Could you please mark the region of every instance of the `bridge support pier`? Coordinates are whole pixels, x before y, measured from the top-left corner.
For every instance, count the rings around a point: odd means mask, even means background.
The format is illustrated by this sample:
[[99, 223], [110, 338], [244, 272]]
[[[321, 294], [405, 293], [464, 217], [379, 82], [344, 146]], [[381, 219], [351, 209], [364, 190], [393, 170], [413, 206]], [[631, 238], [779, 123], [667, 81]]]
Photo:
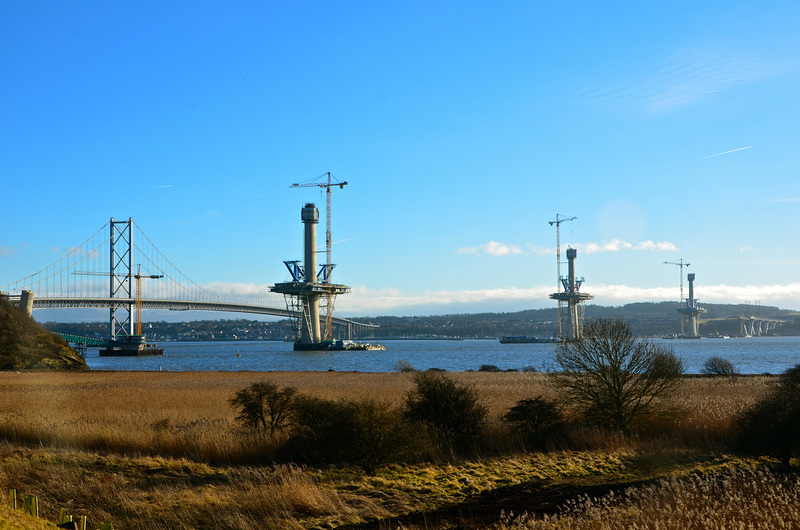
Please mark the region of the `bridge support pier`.
[[582, 339], [583, 333], [583, 316], [580, 305], [593, 298], [593, 296], [579, 291], [584, 279], [577, 279], [575, 271], [575, 262], [577, 254], [577, 250], [570, 247], [567, 251], [567, 256], [569, 264], [569, 272], [567, 278], [560, 278], [565, 291], [551, 294], [550, 299], [559, 300], [559, 324], [561, 321], [561, 302], [567, 301], [569, 325], [566, 336], [559, 336], [560, 339], [568, 341], [577, 341]]
[[28, 316], [32, 316], [32, 312], [34, 299], [34, 292], [30, 290], [22, 290], [20, 297], [20, 308], [26, 311]]
[[[333, 301], [336, 295], [349, 292], [349, 287], [330, 283], [330, 271], [326, 270], [321, 282], [317, 271], [316, 250], [316, 225], [320, 216], [314, 203], [308, 203], [301, 209], [301, 220], [304, 225], [304, 267], [298, 267], [296, 262], [284, 262], [292, 275], [294, 281], [275, 284], [271, 289], [274, 292], [284, 294], [287, 300], [287, 306], [296, 306], [299, 311], [298, 337], [293, 350], [327, 350], [332, 346], [332, 340], [324, 340], [321, 332], [319, 303], [321, 298], [325, 298], [328, 304], [328, 312], [332, 311]], [[329, 320], [326, 326], [325, 335], [329, 335], [331, 331]]]

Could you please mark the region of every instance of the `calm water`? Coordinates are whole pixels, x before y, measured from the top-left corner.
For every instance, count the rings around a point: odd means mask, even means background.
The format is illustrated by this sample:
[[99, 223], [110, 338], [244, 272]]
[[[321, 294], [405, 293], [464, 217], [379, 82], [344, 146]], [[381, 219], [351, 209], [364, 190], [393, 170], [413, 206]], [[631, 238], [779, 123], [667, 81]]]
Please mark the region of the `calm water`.
[[[504, 369], [522, 369], [529, 366], [541, 371], [553, 367], [554, 344], [501, 344], [496, 340], [390, 340], [381, 342], [387, 349], [382, 351], [293, 352], [291, 343], [279, 342], [168, 342], [158, 344], [165, 349], [163, 356], [143, 357], [99, 357], [97, 349], [89, 349], [86, 354], [87, 363], [92, 369], [107, 370], [221, 371], [342, 371], [387, 372], [394, 371], [399, 361], [406, 361], [418, 369], [439, 368], [451, 371], [477, 370], [481, 365], [488, 364]], [[770, 337], [690, 340], [655, 340], [661, 344], [671, 348], [684, 360], [688, 373], [698, 373], [704, 361], [715, 354], [732, 362], [740, 372], [750, 374], [779, 373], [800, 362], [800, 337]]]

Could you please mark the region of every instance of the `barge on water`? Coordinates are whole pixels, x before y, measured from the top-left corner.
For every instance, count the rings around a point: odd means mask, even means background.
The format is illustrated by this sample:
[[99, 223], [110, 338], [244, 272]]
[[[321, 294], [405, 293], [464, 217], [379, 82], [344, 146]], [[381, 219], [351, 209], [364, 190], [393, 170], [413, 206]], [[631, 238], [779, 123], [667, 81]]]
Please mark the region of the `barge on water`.
[[164, 354], [163, 348], [159, 348], [157, 344], [147, 344], [144, 335], [132, 335], [124, 337], [120, 337], [115, 341], [109, 341], [105, 348], [99, 349], [99, 356], [155, 356]]
[[116, 340], [110, 340], [93, 337], [88, 337], [62, 333], [56, 333], [72, 345], [83, 355], [87, 347], [99, 347], [99, 356], [140, 356], [163, 355], [165, 351], [156, 344], [147, 344], [144, 335], [131, 335], [127, 336], [119, 335]]
[[299, 341], [294, 343], [294, 351], [375, 351], [384, 350], [387, 348], [381, 344], [356, 342], [349, 340], [326, 340], [315, 343], [303, 343]]
[[512, 344], [535, 343], [557, 343], [562, 341], [557, 337], [539, 337], [517, 336], [501, 337], [498, 341], [502, 344]]

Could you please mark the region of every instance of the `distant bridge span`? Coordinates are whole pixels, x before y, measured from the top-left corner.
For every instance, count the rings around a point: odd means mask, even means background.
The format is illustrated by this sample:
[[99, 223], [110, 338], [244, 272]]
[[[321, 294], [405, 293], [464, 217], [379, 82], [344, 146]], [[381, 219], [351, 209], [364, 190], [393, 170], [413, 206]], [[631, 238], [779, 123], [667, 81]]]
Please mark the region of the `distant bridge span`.
[[[295, 328], [303, 316], [301, 311], [277, 295], [265, 296], [247, 293], [244, 300], [236, 301], [227, 300], [208, 288], [198, 285], [177, 268], [152, 242], [130, 218], [126, 222], [112, 219], [80, 246], [74, 247], [54, 263], [24, 278], [0, 287], [0, 295], [23, 307], [30, 315], [33, 309], [86, 308], [105, 308], [109, 310], [109, 341], [116, 341], [118, 335], [125, 337], [141, 336], [141, 330], [134, 328], [134, 314], [139, 329], [142, 309], [157, 309], [177, 311], [220, 311], [273, 316], [292, 319]], [[329, 322], [347, 330], [347, 337], [351, 339], [352, 333], [379, 326], [333, 316]], [[260, 296], [258, 302], [250, 301], [256, 296]]]
[[[290, 310], [265, 306], [227, 302], [219, 302], [142, 299], [141, 304], [142, 308], [151, 309], [165, 309], [175, 311], [219, 311], [268, 315], [289, 318], [297, 317], [298, 313]], [[50, 297], [38, 298], [34, 296], [33, 309], [78, 308], [127, 308], [136, 303], [134, 298], [105, 298], [89, 297], [85, 298], [63, 297]], [[351, 328], [378, 328], [379, 326], [372, 324], [368, 324], [337, 317], [332, 317], [333, 323]]]

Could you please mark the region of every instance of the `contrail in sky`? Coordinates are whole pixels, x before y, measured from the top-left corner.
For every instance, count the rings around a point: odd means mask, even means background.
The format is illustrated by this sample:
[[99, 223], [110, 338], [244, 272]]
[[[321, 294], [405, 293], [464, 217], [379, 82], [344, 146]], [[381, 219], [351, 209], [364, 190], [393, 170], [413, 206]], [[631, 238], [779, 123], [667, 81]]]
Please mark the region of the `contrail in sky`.
[[629, 178], [640, 175], [676, 166], [690, 163], [701, 160], [724, 155], [731, 153], [748, 149], [752, 148], [752, 146], [743, 147], [722, 152], [697, 158], [676, 163], [670, 164], [647, 170], [627, 176], [612, 180], [621, 180], [625, 178]]
[[687, 163], [705, 159], [709, 158], [723, 155], [743, 150], [751, 148], [753, 146], [748, 146], [740, 148], [739, 148], [723, 152], [702, 157], [690, 160], [682, 163]]

